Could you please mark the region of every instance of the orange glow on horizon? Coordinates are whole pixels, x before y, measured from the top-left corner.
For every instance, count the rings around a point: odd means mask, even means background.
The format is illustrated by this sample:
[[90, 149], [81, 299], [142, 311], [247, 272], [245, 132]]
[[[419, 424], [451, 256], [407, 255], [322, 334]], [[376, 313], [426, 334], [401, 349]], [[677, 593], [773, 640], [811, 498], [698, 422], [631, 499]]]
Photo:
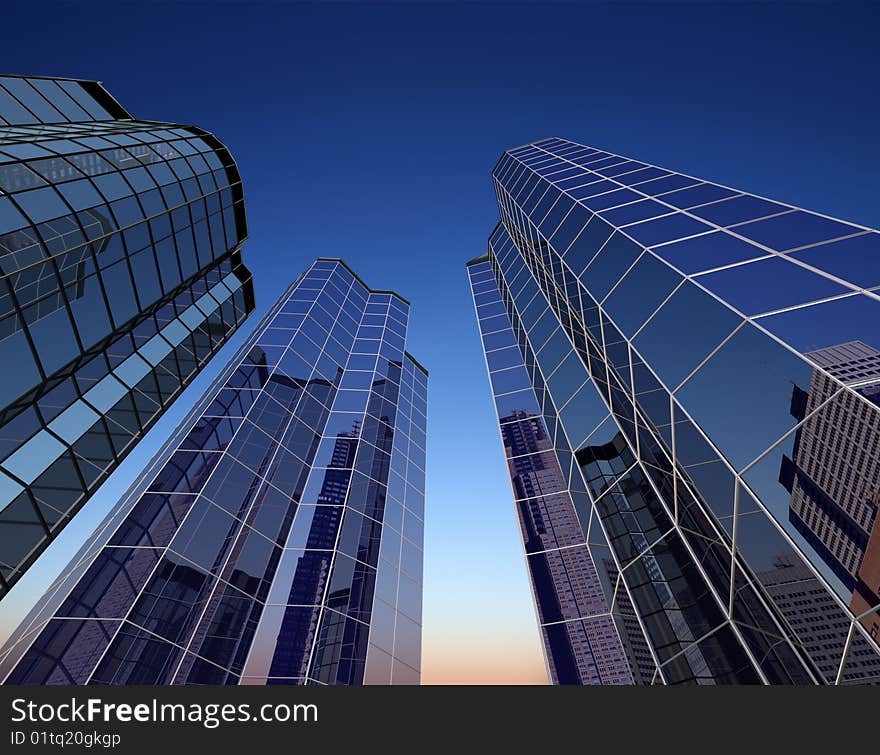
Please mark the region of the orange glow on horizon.
[[429, 685], [545, 685], [549, 683], [543, 656], [533, 637], [512, 635], [490, 638], [485, 635], [465, 635], [459, 632], [446, 633], [426, 633], [422, 659], [422, 685]]

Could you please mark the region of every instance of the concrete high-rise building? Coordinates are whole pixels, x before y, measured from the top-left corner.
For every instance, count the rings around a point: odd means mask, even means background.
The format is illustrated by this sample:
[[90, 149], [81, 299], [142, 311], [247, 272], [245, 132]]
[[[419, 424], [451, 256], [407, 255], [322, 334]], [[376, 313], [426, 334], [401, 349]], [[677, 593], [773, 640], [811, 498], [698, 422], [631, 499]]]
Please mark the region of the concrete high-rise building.
[[58, 78], [0, 76], [0, 361], [7, 366], [0, 374], [0, 598], [14, 584], [255, 307], [250, 273], [242, 263], [240, 250], [247, 234], [241, 179], [229, 151], [210, 133], [193, 126], [134, 119], [99, 83]]
[[[876, 681], [880, 657], [876, 640], [880, 558], [873, 557], [877, 498], [878, 340], [875, 324], [880, 313], [880, 235], [875, 231], [573, 142], [552, 138], [505, 151], [492, 172], [501, 221], [490, 235], [487, 254], [467, 264], [498, 419], [508, 454], [521, 436], [546, 438], [540, 466], [523, 480], [519, 462], [510, 469], [550, 677], [556, 683], [606, 683], [601, 674], [564, 674], [578, 645], [556, 627], [606, 619], [606, 656], [619, 659], [622, 647], [634, 683], [858, 684]], [[546, 618], [547, 605], [567, 608], [562, 622]], [[554, 482], [568, 506], [547, 505]], [[545, 566], [564, 562], [566, 580]], [[537, 521], [550, 537], [535, 538]]]
[[622, 642], [609, 615], [608, 604], [589, 550], [583, 545], [579, 522], [565, 476], [561, 469], [541, 415], [518, 410], [502, 418], [500, 426], [530, 570], [533, 580], [544, 641], [553, 645], [556, 650], [548, 659], [551, 676], [555, 683], [614, 684], [633, 684], [632, 674]]
[[[847, 634], [849, 630], [849, 618], [844, 614], [835, 610], [834, 598], [807, 567], [787, 554], [779, 557], [771, 568], [756, 575], [774, 601], [781, 609], [801, 642], [816, 662], [825, 677], [836, 677], [839, 662], [835, 653], [836, 643], [828, 644], [828, 638]], [[864, 653], [864, 647], [849, 659], [847, 666], [848, 674], [852, 681], [877, 683], [880, 673], [880, 659], [874, 653]]]
[[[814, 370], [807, 390], [795, 385], [792, 402], [792, 415], [800, 422], [791, 457], [783, 456], [779, 479], [791, 494], [790, 520], [848, 589], [853, 591], [850, 607], [875, 639], [880, 629], [880, 618], [872, 609], [880, 603], [880, 533], [877, 514], [880, 503], [880, 351], [857, 341], [823, 348], [809, 353], [810, 358], [823, 369]], [[833, 390], [832, 377], [851, 387], [852, 391], [841, 395], [832, 412], [816, 412]]]
[[340, 260], [317, 260], [289, 287], [130, 491], [40, 605], [12, 637], [0, 669], [7, 684], [418, 684], [420, 677], [422, 553], [425, 487], [427, 372], [404, 350], [410, 304], [396, 293], [371, 290]]

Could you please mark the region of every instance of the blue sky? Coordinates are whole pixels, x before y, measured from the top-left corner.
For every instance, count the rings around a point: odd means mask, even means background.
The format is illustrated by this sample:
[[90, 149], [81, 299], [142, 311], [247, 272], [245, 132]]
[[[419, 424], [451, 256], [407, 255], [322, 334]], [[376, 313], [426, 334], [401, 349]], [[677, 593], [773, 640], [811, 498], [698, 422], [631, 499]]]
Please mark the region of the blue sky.
[[[4, 25], [22, 32], [4, 35], [3, 71], [100, 79], [135, 117], [197, 124], [214, 132], [230, 149], [243, 175], [250, 227], [244, 257], [255, 277], [259, 317], [294, 276], [316, 256], [342, 256], [372, 287], [395, 289], [413, 302], [408, 348], [431, 372], [426, 550], [424, 668], [426, 681], [541, 681], [544, 666], [463, 263], [482, 253], [497, 216], [488, 173], [503, 149], [554, 134], [873, 227], [879, 226], [876, 74], [880, 64], [875, 32], [878, 11], [869, 6], [714, 4], [393, 4], [177, 3], [43, 4], [4, 9]], [[76, 544], [95, 526], [214, 374], [222, 354], [177, 403], [3, 603], [0, 633], [5, 633], [36, 592], [63, 566]], [[245, 334], [240, 332], [224, 353], [227, 357]]]

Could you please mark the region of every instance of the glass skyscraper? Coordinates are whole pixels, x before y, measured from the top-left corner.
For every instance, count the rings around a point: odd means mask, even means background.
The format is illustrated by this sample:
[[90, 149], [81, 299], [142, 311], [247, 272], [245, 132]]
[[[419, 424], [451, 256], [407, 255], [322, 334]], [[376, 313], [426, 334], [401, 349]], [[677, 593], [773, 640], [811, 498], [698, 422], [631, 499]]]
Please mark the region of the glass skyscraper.
[[214, 136], [196, 127], [135, 120], [96, 82], [52, 78], [0, 76], [0, 361], [5, 366], [0, 375], [0, 598], [17, 580], [254, 308], [252, 280], [239, 255], [247, 232], [240, 176], [228, 151]]
[[342, 261], [321, 259], [312, 264], [285, 292], [144, 473], [40, 605], [13, 636], [0, 671], [7, 684], [418, 684], [420, 675], [422, 557], [426, 445], [427, 373], [405, 350], [409, 303], [394, 292], [370, 290]]
[[505, 151], [492, 173], [501, 219], [489, 238], [488, 254], [469, 262], [468, 270], [551, 680], [567, 684], [868, 684], [880, 682], [880, 522], [880, 234], [871, 230], [555, 137]]

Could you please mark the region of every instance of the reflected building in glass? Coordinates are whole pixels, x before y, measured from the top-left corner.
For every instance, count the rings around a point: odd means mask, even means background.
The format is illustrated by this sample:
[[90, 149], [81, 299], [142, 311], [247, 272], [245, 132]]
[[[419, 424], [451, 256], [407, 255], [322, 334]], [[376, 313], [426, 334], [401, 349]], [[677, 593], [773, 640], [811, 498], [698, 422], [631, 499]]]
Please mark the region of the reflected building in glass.
[[[877, 510], [880, 505], [880, 352], [861, 342], [855, 341], [809, 352], [810, 359], [823, 368], [814, 371], [806, 391], [797, 385], [793, 391], [792, 416], [800, 422], [790, 458], [783, 456], [779, 479], [791, 493], [790, 520], [848, 589], [853, 591], [850, 607], [862, 620], [872, 637], [876, 638], [880, 625], [880, 617], [870, 609], [880, 604], [880, 528], [877, 523]], [[832, 391], [831, 376], [852, 387], [852, 392], [841, 395], [832, 412], [816, 412]]]
[[6, 684], [418, 684], [420, 676], [423, 517], [424, 513], [427, 373], [405, 350], [409, 303], [394, 292], [370, 290], [341, 260], [317, 260], [288, 288], [138, 481], [10, 642], [0, 670]]
[[250, 273], [242, 264], [240, 249], [247, 234], [241, 180], [232, 156], [214, 136], [196, 127], [136, 120], [96, 82], [53, 78], [0, 76], [0, 361], [9, 366], [0, 377], [0, 598], [7, 592], [255, 307]]
[[880, 524], [880, 336], [880, 233], [858, 226], [555, 137], [506, 151], [492, 171], [501, 220], [489, 238], [488, 253], [467, 266], [522, 533], [549, 673], [554, 683], [723, 684], [863, 684], [880, 682]]

